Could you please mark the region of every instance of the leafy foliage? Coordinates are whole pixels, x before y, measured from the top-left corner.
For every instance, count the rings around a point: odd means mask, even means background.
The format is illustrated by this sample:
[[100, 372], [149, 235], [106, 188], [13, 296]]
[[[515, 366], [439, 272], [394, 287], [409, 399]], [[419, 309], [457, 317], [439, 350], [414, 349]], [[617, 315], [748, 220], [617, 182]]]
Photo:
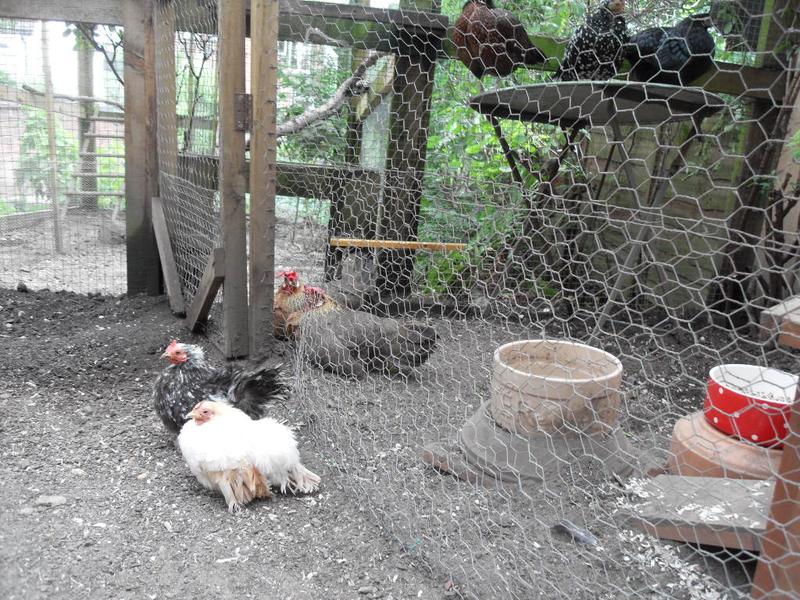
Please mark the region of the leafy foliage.
[[[20, 158], [19, 165], [15, 172], [17, 186], [29, 185], [39, 197], [50, 195], [49, 184], [50, 162], [47, 121], [45, 111], [37, 109], [27, 109], [26, 114], [25, 131], [20, 140]], [[72, 183], [72, 174], [78, 159], [78, 142], [75, 136], [65, 129], [57, 115], [54, 115], [55, 128], [58, 196], [60, 200], [64, 197], [64, 193]]]

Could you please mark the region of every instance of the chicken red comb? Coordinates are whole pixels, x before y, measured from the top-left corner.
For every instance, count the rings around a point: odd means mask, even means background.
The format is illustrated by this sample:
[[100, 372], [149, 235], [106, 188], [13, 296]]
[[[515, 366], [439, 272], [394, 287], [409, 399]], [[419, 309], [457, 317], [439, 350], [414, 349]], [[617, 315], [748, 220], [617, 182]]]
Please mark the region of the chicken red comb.
[[298, 273], [295, 271], [290, 271], [286, 270], [288, 271], [283, 271], [278, 274], [279, 277], [283, 277], [293, 281], [298, 279]]
[[176, 350], [179, 343], [177, 339], [173, 339], [167, 347], [166, 350], [167, 353], [170, 353]]

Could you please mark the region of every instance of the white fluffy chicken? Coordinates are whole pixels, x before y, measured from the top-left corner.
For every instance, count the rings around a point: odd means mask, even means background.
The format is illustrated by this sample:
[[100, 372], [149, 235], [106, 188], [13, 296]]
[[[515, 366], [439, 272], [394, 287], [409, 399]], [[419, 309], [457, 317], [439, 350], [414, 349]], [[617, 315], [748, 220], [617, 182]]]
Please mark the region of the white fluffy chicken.
[[183, 427], [178, 437], [178, 445], [191, 471], [204, 487], [222, 493], [232, 514], [256, 498], [270, 498], [272, 486], [284, 493], [312, 493], [319, 488], [320, 477], [301, 464], [296, 439], [291, 429], [271, 418], [253, 419], [239, 409], [221, 402], [204, 401], [197, 404], [187, 416], [189, 420]]

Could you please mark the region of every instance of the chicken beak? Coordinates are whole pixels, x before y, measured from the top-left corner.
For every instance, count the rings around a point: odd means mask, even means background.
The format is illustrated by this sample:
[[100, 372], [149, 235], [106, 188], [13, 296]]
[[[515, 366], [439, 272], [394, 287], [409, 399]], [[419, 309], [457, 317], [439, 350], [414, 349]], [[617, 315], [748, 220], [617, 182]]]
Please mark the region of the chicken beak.
[[199, 417], [199, 414], [195, 412], [194, 408], [193, 410], [188, 413], [188, 414], [183, 417], [187, 421], [191, 419], [195, 419]]

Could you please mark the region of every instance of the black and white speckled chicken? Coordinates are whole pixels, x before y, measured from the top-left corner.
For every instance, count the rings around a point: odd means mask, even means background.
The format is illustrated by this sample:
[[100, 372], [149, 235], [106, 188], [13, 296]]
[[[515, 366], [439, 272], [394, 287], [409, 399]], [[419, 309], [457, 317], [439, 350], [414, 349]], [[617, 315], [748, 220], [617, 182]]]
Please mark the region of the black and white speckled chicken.
[[523, 25], [515, 15], [507, 10], [495, 8], [493, 0], [467, 0], [453, 28], [453, 41], [456, 47], [459, 60], [479, 79], [486, 75], [497, 77], [505, 77], [511, 74], [515, 69], [524, 65], [533, 65], [544, 62], [545, 57], [535, 46], [530, 39]]
[[252, 370], [246, 370], [229, 365], [222, 368], [215, 367], [207, 362], [202, 347], [190, 344], [183, 344], [173, 339], [162, 356], [172, 363], [158, 377], [154, 385], [154, 407], [166, 428], [175, 433], [179, 432], [186, 421], [186, 416], [198, 402], [206, 400], [218, 401], [234, 406], [253, 418], [262, 418], [265, 405], [286, 395], [288, 388], [283, 376], [281, 365], [276, 361], [270, 361]]
[[586, 22], [575, 31], [568, 42], [561, 65], [555, 74], [554, 79], [565, 81], [586, 80], [607, 80], [616, 75], [623, 62], [622, 48], [629, 40], [626, 21], [622, 14], [625, 9], [625, 0], [604, 0], [600, 7], [588, 17]]
[[713, 26], [709, 13], [701, 13], [685, 18], [671, 28], [657, 27], [647, 29], [633, 36], [624, 49], [625, 58], [632, 63], [630, 75], [632, 79], [639, 81], [677, 85], [687, 85], [714, 67], [715, 42], [708, 30]]

